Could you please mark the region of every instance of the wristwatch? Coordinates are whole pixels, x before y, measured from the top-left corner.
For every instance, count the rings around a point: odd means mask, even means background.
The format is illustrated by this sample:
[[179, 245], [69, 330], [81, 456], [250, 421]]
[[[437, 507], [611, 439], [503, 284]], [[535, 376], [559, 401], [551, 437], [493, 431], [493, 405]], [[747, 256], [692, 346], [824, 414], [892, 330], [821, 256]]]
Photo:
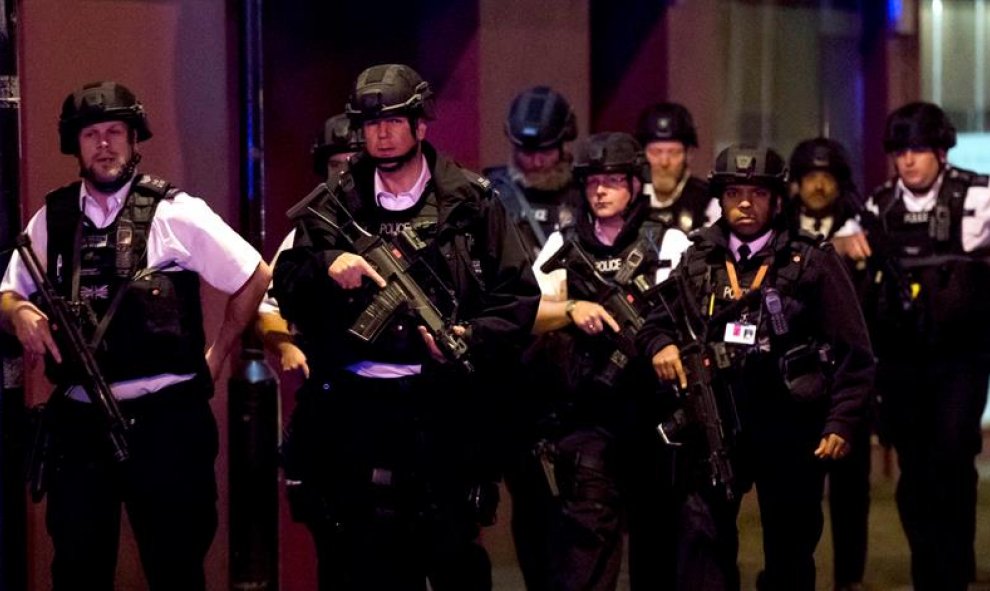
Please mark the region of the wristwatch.
[[572, 299], [567, 301], [565, 305], [564, 311], [568, 319], [574, 324], [573, 311], [576, 305], [577, 301]]

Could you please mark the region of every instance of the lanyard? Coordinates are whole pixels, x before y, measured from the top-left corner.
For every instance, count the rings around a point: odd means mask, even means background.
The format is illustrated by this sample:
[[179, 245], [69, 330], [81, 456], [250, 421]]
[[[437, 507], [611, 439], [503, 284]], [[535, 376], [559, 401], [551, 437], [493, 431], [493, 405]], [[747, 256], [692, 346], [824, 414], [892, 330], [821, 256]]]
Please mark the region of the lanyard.
[[[732, 293], [732, 297], [735, 301], [741, 299], [743, 294], [739, 282], [734, 263], [728, 256], [725, 263]], [[764, 262], [759, 268], [749, 288], [749, 291], [759, 289], [767, 273], [769, 264]]]

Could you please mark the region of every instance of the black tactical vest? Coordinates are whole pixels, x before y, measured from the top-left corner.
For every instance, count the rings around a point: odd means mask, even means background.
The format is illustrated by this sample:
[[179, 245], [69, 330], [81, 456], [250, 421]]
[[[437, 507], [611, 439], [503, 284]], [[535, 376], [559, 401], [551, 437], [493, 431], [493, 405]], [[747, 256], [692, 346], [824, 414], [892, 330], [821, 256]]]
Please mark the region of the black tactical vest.
[[569, 185], [557, 192], [531, 190], [526, 190], [513, 180], [507, 167], [499, 167], [485, 171], [510, 218], [517, 226], [531, 260], [533, 262], [548, 238], [553, 232], [570, 227], [574, 224], [577, 214], [577, 204], [572, 202], [577, 198], [571, 194], [573, 188]]
[[[178, 191], [164, 180], [144, 174], [136, 179], [121, 211], [112, 224], [102, 229], [96, 227], [80, 212], [79, 181], [56, 190], [46, 196], [48, 241], [48, 274], [58, 294], [93, 310], [89, 320], [82, 323], [84, 337], [91, 341], [97, 332], [102, 333], [94, 353], [106, 379], [111, 382], [154, 376], [160, 374], [194, 374], [207, 372], [198, 274], [190, 271], [147, 270], [147, 237], [157, 204], [162, 199], [171, 199]], [[47, 367], [50, 380], [57, 383], [72, 383], [76, 379]]]
[[[909, 212], [896, 194], [894, 182], [887, 183], [871, 197], [879, 210], [879, 219], [902, 277], [898, 285], [890, 272], [885, 275], [878, 294], [868, 301], [876, 308], [868, 311], [878, 352], [917, 351], [918, 347], [932, 348], [944, 353], [983, 356], [990, 354], [990, 297], [990, 267], [963, 250], [961, 238], [962, 218], [973, 213], [964, 211], [966, 194], [972, 186], [987, 186], [989, 177], [950, 167], [946, 169], [934, 209], [922, 212]], [[906, 293], [911, 295], [910, 302], [903, 302]]]

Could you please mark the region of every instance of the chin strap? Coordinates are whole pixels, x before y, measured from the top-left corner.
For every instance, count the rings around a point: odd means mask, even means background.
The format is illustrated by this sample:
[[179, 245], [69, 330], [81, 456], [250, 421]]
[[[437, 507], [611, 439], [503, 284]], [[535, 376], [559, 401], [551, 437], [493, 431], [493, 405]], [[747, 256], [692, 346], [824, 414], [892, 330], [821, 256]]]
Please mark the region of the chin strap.
[[114, 180], [106, 182], [96, 181], [87, 168], [81, 168], [79, 176], [87, 180], [94, 188], [103, 193], [110, 194], [116, 192], [130, 181], [133, 177], [137, 166], [141, 160], [141, 154], [135, 151], [119, 174]]
[[420, 144], [417, 142], [411, 149], [401, 155], [385, 158], [370, 157], [376, 167], [386, 172], [390, 172], [398, 169], [411, 160], [419, 153]]

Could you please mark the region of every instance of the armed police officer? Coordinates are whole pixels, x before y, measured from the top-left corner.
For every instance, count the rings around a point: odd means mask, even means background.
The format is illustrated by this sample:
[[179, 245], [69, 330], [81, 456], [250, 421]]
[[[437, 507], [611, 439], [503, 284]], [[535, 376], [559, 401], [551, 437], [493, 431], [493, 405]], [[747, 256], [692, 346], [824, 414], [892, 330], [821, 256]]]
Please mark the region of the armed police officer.
[[[862, 208], [862, 200], [853, 180], [847, 152], [840, 142], [827, 138], [820, 137], [800, 142], [789, 159], [789, 171], [795, 193], [792, 199], [795, 230], [811, 235], [818, 235], [828, 240], [851, 219], [855, 219]], [[834, 559], [834, 587], [839, 591], [858, 588], [863, 579], [866, 564], [870, 494], [870, 419], [855, 431], [847, 457], [834, 461], [829, 468], [828, 495]], [[850, 259], [846, 259], [855, 286], [861, 286], [865, 269]], [[872, 416], [872, 404], [868, 408]]]
[[422, 589], [427, 578], [433, 589], [491, 589], [490, 567], [486, 553], [477, 543], [478, 525], [492, 520], [494, 483], [490, 465], [482, 458], [485, 444], [482, 379], [522, 342], [533, 324], [540, 297], [521, 242], [486, 180], [439, 155], [425, 139], [433, 95], [430, 85], [407, 65], [389, 64], [370, 67], [357, 77], [345, 111], [365, 134], [366, 153], [333, 183], [302, 202], [294, 247], [282, 253], [276, 266], [275, 293], [284, 317], [298, 329], [311, 372], [298, 397], [314, 422], [309, 434], [294, 433], [295, 445], [311, 457], [301, 462], [318, 493], [313, 520], [321, 589]]
[[974, 553], [977, 477], [974, 461], [982, 446], [980, 419], [987, 400], [990, 345], [989, 270], [987, 256], [990, 251], [990, 193], [988, 177], [949, 165], [946, 152], [956, 144], [955, 128], [939, 106], [921, 102], [907, 104], [889, 114], [883, 146], [896, 168], [896, 176], [877, 189], [867, 202], [864, 219], [875, 289], [865, 306], [878, 354], [877, 390], [881, 398], [881, 425], [897, 452], [900, 471], [896, 499], [912, 557], [912, 576], [915, 589], [964, 589], [976, 574]]
[[[635, 349], [635, 336], [648, 306], [649, 289], [667, 277], [689, 243], [683, 232], [648, 220], [649, 204], [641, 192], [646, 166], [641, 147], [632, 136], [622, 133], [600, 133], [583, 140], [575, 152], [574, 173], [586, 196], [575, 226], [552, 234], [537, 260], [538, 276], [544, 296], [537, 319], [537, 332], [555, 330], [566, 334], [568, 338], [558, 340], [558, 388], [545, 392], [548, 412], [555, 418], [544, 422], [553, 430], [544, 434], [544, 449], [538, 458], [547, 472], [544, 487], [554, 498], [548, 544], [550, 581], [540, 589], [615, 589], [622, 553], [622, 526], [629, 501], [623, 476], [635, 471], [652, 475], [662, 472], [654, 448], [634, 450], [635, 429], [651, 434], [649, 443], [657, 444], [652, 427], [636, 421], [652, 406], [647, 393], [656, 390], [648, 363]], [[643, 527], [630, 532], [630, 554], [646, 559], [634, 567], [641, 571], [664, 562], [650, 550], [660, 547], [652, 536], [672, 535], [671, 527], [644, 511], [641, 519], [630, 519]], [[648, 503], [662, 503], [662, 488], [658, 492]], [[626, 453], [637, 452], [636, 459], [627, 459]]]
[[504, 124], [505, 134], [511, 144], [511, 162], [505, 166], [489, 168], [484, 171], [512, 219], [517, 225], [531, 258], [535, 258], [552, 232], [572, 224], [582, 197], [572, 178], [572, 156], [564, 146], [577, 138], [576, 117], [569, 103], [563, 95], [547, 86], [538, 86], [521, 91], [513, 100]]
[[[152, 137], [144, 109], [129, 89], [112, 81], [86, 84], [65, 99], [59, 121], [60, 151], [77, 159], [82, 180], [48, 193], [45, 204], [30, 220], [25, 230], [56, 293], [85, 311], [82, 330], [129, 426], [125, 439], [130, 458], [119, 464], [112, 455], [105, 421], [80, 386], [80, 376], [64, 368], [71, 352], [59, 349], [53, 335], [46, 313], [27, 300], [38, 290], [21, 257], [15, 254], [1, 285], [3, 324], [17, 335], [28, 354], [48, 355], [48, 377], [56, 384], [57, 392], [49, 402], [54, 435], [54, 459], [48, 493], [47, 526], [54, 548], [52, 575], [54, 589], [114, 589], [121, 504], [127, 509], [150, 589], [205, 589], [203, 561], [217, 527], [214, 463], [218, 447], [216, 424], [209, 405], [214, 382], [235, 339], [252, 318], [271, 275], [261, 256], [203, 202], [157, 177], [136, 172], [140, 157], [136, 144]], [[207, 350], [200, 299], [200, 279], [230, 295], [219, 335]]]
[[[485, 169], [485, 173], [523, 240], [530, 262], [534, 261], [548, 239], [555, 231], [572, 226], [581, 207], [582, 197], [572, 174], [573, 157], [567, 146], [577, 135], [576, 117], [569, 103], [562, 94], [546, 86], [537, 86], [522, 91], [512, 100], [504, 124], [504, 132], [511, 145], [511, 159], [507, 165]], [[518, 562], [528, 590], [535, 591], [546, 588], [549, 559], [546, 541], [553, 501], [547, 494], [543, 471], [533, 464], [534, 429], [546, 418], [543, 407], [534, 404], [527, 392], [548, 390], [558, 387], [553, 377], [557, 335], [549, 334], [534, 339], [520, 358], [515, 369], [506, 367], [501, 377], [505, 380], [501, 421], [507, 425], [504, 441], [499, 444], [503, 451], [505, 484], [512, 497], [512, 533]]]
[[705, 181], [691, 175], [690, 166], [691, 150], [698, 147], [697, 132], [690, 112], [681, 104], [670, 102], [662, 102], [647, 108], [641, 113], [637, 126], [636, 137], [643, 146], [650, 166], [650, 179], [644, 190], [649, 197], [651, 208], [650, 217], [655, 221], [678, 228], [687, 233], [712, 223], [720, 216], [717, 200], [711, 198]]
[[719, 154], [709, 180], [713, 195], [719, 197], [724, 216], [714, 225], [700, 231], [667, 285], [663, 305], [654, 308], [638, 336], [659, 377], [681, 388], [686, 415], [664, 423], [660, 432], [671, 441], [678, 437], [675, 426], [683, 425], [679, 439], [698, 455], [694, 473], [686, 476], [678, 554], [679, 589], [739, 589], [737, 518], [740, 495], [755, 482], [762, 520], [767, 589], [814, 590], [815, 584], [814, 551], [824, 525], [821, 502], [825, 463], [845, 456], [863, 412], [873, 370], [869, 340], [853, 288], [840, 259], [827, 245], [789, 231], [783, 210], [786, 193], [784, 162], [774, 150], [735, 144]]
[[[346, 114], [341, 113], [326, 120], [311, 150], [313, 171], [320, 178], [330, 179], [335, 174], [340, 174], [347, 165], [350, 159], [363, 149], [363, 133], [359, 128], [352, 126]], [[277, 301], [267, 292], [259, 308], [255, 328], [266, 349], [279, 357], [280, 368], [284, 372], [299, 370], [308, 378], [309, 369], [305, 355], [294, 341], [289, 325], [280, 314]], [[291, 247], [295, 238], [294, 230], [288, 233], [277, 249], [271, 263], [273, 269], [280, 253]]]

